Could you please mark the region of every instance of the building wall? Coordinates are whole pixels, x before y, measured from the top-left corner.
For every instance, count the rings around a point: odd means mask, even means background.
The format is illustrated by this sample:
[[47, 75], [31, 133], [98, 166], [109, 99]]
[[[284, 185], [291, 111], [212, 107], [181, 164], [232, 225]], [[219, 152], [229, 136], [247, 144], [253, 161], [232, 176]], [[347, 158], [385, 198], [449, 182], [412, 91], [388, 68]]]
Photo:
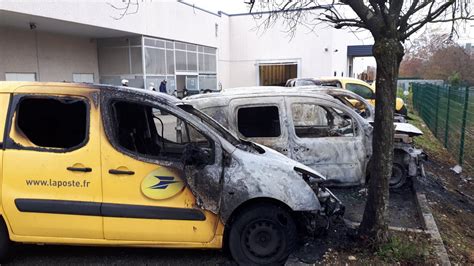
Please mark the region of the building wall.
[[[258, 65], [264, 63], [298, 62], [298, 77], [329, 76], [347, 74], [347, 44], [369, 44], [373, 41], [359, 33], [359, 37], [348, 31], [334, 29], [327, 26], [320, 26], [313, 31], [299, 26], [292, 40], [284, 30], [284, 26], [278, 23], [268, 29], [258, 28], [259, 21], [249, 15], [236, 16], [218, 15], [175, 1], [139, 1], [140, 5], [137, 13], [127, 15], [117, 21], [121, 11], [111, 7], [108, 3], [121, 7], [125, 4], [120, 0], [114, 0], [106, 2], [92, 1], [79, 2], [55, 0], [48, 1], [38, 5], [30, 0], [24, 1], [0, 1], [0, 9], [32, 16], [32, 20], [40, 17], [60, 21], [49, 26], [52, 32], [58, 31], [71, 33], [69, 37], [40, 36], [39, 40], [45, 42], [58, 42], [50, 45], [61, 49], [53, 51], [47, 47], [40, 49], [40, 65], [45, 64], [51, 67], [49, 74], [56, 80], [66, 74], [55, 73], [68, 71], [75, 65], [82, 65], [71, 60], [75, 53], [65, 52], [63, 43], [68, 43], [71, 50], [75, 47], [65, 39], [77, 40], [74, 35], [91, 34], [73, 25], [82, 25], [126, 33], [130, 35], [142, 35], [203, 45], [218, 48], [218, 63], [217, 78], [222, 87], [251, 86], [258, 84]], [[31, 35], [25, 36], [21, 33], [14, 33], [21, 43], [21, 38], [32, 38]], [[79, 52], [89, 55], [88, 48], [78, 46]], [[86, 36], [79, 43], [86, 43], [88, 38], [98, 38], [102, 36]], [[90, 59], [91, 64], [97, 65], [97, 58], [84, 57]], [[59, 62], [65, 61], [72, 66], [64, 67]], [[24, 68], [35, 64], [26, 60]], [[17, 45], [18, 41], [8, 41], [12, 47]], [[25, 57], [34, 52], [27, 49], [20, 50], [27, 50]], [[41, 52], [48, 53], [49, 57], [41, 57]], [[86, 47], [96, 45], [89, 42]], [[135, 11], [132, 5], [130, 12]], [[37, 28], [42, 29], [40, 23]], [[55, 59], [60, 60], [54, 64]]]
[[0, 67], [0, 80], [5, 80], [5, 72], [35, 73], [39, 81], [72, 81], [72, 73], [93, 73], [95, 81], [98, 81], [99, 74], [98, 69], [96, 42], [88, 38], [84, 38], [67, 35], [55, 34], [40, 31], [24, 30], [20, 30], [16, 28], [0, 27], [0, 56], [1, 60]]
[[[101, 1], [71, 1], [57, 0], [43, 1], [40, 5], [31, 0], [25, 1], [2, 1], [0, 4], [0, 9], [43, 17], [99, 27], [133, 33], [199, 44], [208, 46], [217, 47], [219, 43], [219, 39], [215, 35], [215, 23], [219, 23], [222, 17], [214, 14], [211, 14], [178, 2], [169, 0], [161, 1], [138, 1], [140, 5], [137, 13], [127, 15], [120, 19], [117, 19], [122, 12], [111, 7], [109, 3], [119, 7], [124, 7], [125, 3], [121, 0]], [[129, 13], [135, 12], [135, 6], [130, 6]]]
[[[121, 11], [112, 8], [108, 3], [122, 8], [124, 4], [122, 0], [103, 1], [86, 1], [82, 2], [54, 0], [43, 2], [39, 6], [32, 1], [0, 1], [0, 10], [3, 10], [58, 20], [57, 26], [50, 26], [52, 31], [68, 31], [69, 22], [93, 26], [130, 33], [128, 35], [142, 35], [173, 40], [219, 48], [218, 53], [218, 63], [218, 81], [225, 87], [229, 86], [228, 75], [228, 66], [229, 48], [228, 16], [213, 14], [172, 0], [160, 1], [139, 1], [140, 5], [137, 13], [127, 15], [120, 19], [113, 19], [119, 17]], [[76, 32], [72, 30], [71, 35], [83, 35], [85, 32]], [[135, 7], [131, 6], [129, 11], [133, 13]], [[99, 38], [102, 36], [88, 36], [92, 38]], [[43, 26], [38, 22], [38, 29]], [[34, 22], [34, 16], [30, 19]], [[216, 35], [216, 23], [218, 30]], [[65, 28], [61, 29], [62, 24]]]
[[253, 15], [230, 16], [230, 49], [231, 53], [230, 62], [230, 86], [241, 86], [258, 85], [258, 65], [262, 63], [298, 62], [298, 77], [333, 76], [335, 71], [338, 76], [347, 75], [347, 45], [367, 43], [371, 43], [371, 38], [367, 38], [366, 34], [358, 33], [359, 37], [347, 30], [336, 30], [326, 25], [317, 26], [313, 31], [303, 26], [298, 26], [292, 38], [285, 30], [285, 25], [280, 21], [270, 28], [266, 29], [262, 26], [262, 19], [256, 19]]

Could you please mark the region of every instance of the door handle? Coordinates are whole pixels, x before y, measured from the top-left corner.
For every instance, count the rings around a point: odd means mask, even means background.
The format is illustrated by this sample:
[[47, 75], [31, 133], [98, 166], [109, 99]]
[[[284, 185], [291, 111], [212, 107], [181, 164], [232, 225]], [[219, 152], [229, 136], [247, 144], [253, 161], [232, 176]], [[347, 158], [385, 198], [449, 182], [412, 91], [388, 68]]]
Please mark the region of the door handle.
[[69, 171], [78, 172], [92, 172], [92, 168], [88, 167], [67, 167], [68, 172]]
[[119, 175], [133, 175], [136, 173], [133, 171], [126, 170], [110, 169], [109, 172], [110, 174]]

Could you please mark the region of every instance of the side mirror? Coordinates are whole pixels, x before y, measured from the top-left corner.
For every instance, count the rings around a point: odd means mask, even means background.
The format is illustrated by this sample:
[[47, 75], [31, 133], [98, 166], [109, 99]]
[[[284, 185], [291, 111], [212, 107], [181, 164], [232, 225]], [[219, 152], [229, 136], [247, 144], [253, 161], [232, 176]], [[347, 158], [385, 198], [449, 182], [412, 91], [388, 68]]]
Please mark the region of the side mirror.
[[211, 155], [210, 151], [204, 148], [198, 146], [192, 143], [190, 143], [185, 146], [182, 157], [182, 161], [185, 165], [202, 166], [209, 164], [211, 160]]

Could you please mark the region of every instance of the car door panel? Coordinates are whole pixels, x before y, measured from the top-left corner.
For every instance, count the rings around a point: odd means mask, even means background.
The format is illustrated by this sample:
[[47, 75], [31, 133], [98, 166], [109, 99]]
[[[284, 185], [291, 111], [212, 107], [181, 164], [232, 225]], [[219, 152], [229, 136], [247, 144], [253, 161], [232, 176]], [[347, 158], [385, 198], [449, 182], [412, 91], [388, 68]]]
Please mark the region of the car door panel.
[[[229, 118], [230, 129], [238, 134], [242, 138], [267, 146], [285, 155], [289, 155], [288, 135], [287, 122], [287, 117], [285, 111], [285, 103], [283, 97], [262, 97], [260, 98], [240, 98], [231, 100], [229, 107], [229, 113], [232, 114]], [[257, 108], [264, 108], [266, 107], [274, 107], [278, 108], [278, 112], [279, 122], [278, 120], [280, 134], [277, 136], [266, 136], [264, 135], [248, 137], [243, 134], [239, 128], [239, 123], [244, 122], [239, 120], [239, 111], [244, 109]], [[268, 125], [263, 124], [259, 124], [254, 126], [254, 128], [262, 130], [259, 133], [265, 130]], [[256, 116], [248, 117], [249, 121], [255, 119], [257, 114], [253, 114]], [[272, 125], [276, 127], [276, 122]]]
[[[195, 178], [206, 178], [206, 171], [202, 169], [194, 173], [184, 170], [182, 162], [174, 160], [159, 159], [139, 153], [132, 152], [124, 148], [114, 138], [112, 127], [118, 122], [109, 120], [114, 117], [109, 107], [110, 101], [103, 100], [108, 109], [104, 116], [105, 129], [102, 139], [102, 155], [103, 195], [104, 235], [106, 239], [115, 240], [166, 242], [209, 242], [214, 238], [220, 221], [216, 213], [200, 208], [188, 180]], [[160, 123], [166, 125], [177, 120], [171, 112], [164, 116], [160, 115]], [[216, 159], [213, 166], [218, 167], [218, 171], [222, 171], [220, 156]], [[172, 134], [174, 132], [163, 130], [163, 134]], [[219, 198], [219, 191], [214, 191], [215, 195]], [[201, 176], [190, 176], [196, 174], [201, 172]]]
[[361, 183], [364, 179], [365, 166], [366, 162], [365, 150], [363, 146], [363, 137], [359, 135], [351, 136], [327, 136], [323, 137], [313, 136], [303, 136], [295, 131], [297, 129], [294, 118], [299, 119], [304, 116], [310, 118], [309, 114], [301, 113], [294, 113], [293, 105], [297, 104], [305, 107], [312, 106], [333, 106], [333, 103], [325, 103], [315, 100], [296, 97], [286, 97], [286, 109], [290, 112], [289, 127], [291, 158], [315, 169], [326, 175], [328, 179], [335, 183], [342, 183], [345, 185], [357, 184]]
[[10, 108], [11, 115], [7, 124], [11, 125], [4, 154], [3, 171], [2, 203], [12, 231], [15, 235], [53, 237], [103, 239], [102, 219], [98, 210], [102, 199], [102, 187], [100, 165], [99, 111], [98, 107], [94, 102], [98, 92], [84, 88], [62, 88], [58, 86], [54, 87], [42, 88], [46, 93], [30, 95], [29, 92], [38, 92], [37, 88], [31, 86], [18, 88], [14, 95], [14, 104], [29, 97], [49, 99], [61, 99], [61, 101], [82, 101], [87, 104], [87, 139], [83, 145], [70, 149], [50, 149], [35, 145], [28, 141], [24, 142], [30, 146], [21, 146], [19, 136], [23, 135], [23, 140], [28, 140], [17, 128], [18, 115], [15, 104]]

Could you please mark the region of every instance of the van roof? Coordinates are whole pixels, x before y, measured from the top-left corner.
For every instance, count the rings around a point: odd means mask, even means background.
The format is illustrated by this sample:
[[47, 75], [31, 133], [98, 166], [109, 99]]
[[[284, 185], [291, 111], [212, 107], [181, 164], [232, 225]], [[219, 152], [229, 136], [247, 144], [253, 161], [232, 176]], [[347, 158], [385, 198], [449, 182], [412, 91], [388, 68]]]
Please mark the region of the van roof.
[[168, 94], [137, 88], [111, 85], [90, 83], [81, 83], [59, 82], [30, 82], [8, 81], [0, 81], [0, 93], [14, 93], [18, 88], [26, 86], [32, 86], [40, 92], [44, 91], [45, 87], [53, 87], [76, 88], [82, 88], [94, 90], [106, 91], [110, 92], [119, 91], [139, 95], [148, 95], [160, 98], [167, 102], [175, 104], [182, 101]]
[[[232, 88], [226, 89], [220, 92], [214, 93], [192, 95], [185, 98], [190, 100], [199, 99], [209, 98], [228, 97], [232, 98], [245, 97], [250, 95], [253, 96], [257, 95], [262, 96], [279, 96], [290, 95], [294, 96], [299, 95], [305, 95], [309, 93], [314, 97], [314, 92], [318, 92], [318, 90], [325, 91], [328, 89], [327, 87], [317, 86], [286, 87], [271, 86], [267, 86], [263, 87], [256, 86], [254, 87], [242, 87]], [[334, 98], [329, 95], [325, 93], [318, 93], [316, 97], [327, 98]]]

